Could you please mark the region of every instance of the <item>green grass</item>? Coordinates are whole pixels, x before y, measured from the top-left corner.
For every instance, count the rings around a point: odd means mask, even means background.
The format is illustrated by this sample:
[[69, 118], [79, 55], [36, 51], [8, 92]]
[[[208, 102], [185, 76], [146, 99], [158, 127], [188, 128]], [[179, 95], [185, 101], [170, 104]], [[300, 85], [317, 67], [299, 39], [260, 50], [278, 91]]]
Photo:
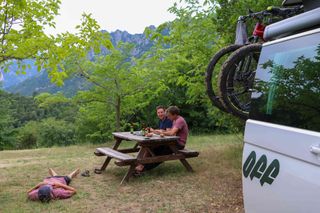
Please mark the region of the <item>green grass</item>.
[[[105, 157], [97, 157], [92, 154], [97, 146], [111, 146], [112, 142], [101, 145], [87, 145], [39, 149], [33, 150], [7, 151], [0, 152], [0, 213], [27, 212], [129, 212], [231, 212], [243, 212], [241, 184], [241, 169], [242, 137], [235, 135], [209, 135], [205, 136], [190, 136], [186, 147], [200, 151], [200, 156], [189, 160], [196, 173], [188, 173], [179, 161], [166, 162], [140, 178], [132, 178], [128, 184], [120, 186], [120, 182], [128, 167], [117, 167], [112, 161], [104, 173], [98, 175], [93, 173], [93, 168], [97, 167], [103, 163]], [[53, 167], [60, 174], [66, 174], [75, 168], [90, 169], [91, 177], [77, 176], [70, 185], [77, 189], [78, 193], [70, 199], [53, 201], [48, 204], [44, 204], [27, 200], [26, 191], [35, 185], [48, 175], [47, 169]], [[128, 141], [124, 146], [133, 145]]]

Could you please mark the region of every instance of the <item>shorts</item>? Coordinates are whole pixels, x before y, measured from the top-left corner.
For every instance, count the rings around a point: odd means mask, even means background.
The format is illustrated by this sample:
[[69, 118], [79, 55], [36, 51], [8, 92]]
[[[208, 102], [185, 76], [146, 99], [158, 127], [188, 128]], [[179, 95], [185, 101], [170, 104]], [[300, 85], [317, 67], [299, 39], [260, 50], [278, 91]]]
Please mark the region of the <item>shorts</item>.
[[67, 176], [52, 176], [50, 177], [46, 177], [49, 178], [55, 177], [59, 178], [63, 177], [67, 185], [69, 185], [71, 181], [71, 178]]

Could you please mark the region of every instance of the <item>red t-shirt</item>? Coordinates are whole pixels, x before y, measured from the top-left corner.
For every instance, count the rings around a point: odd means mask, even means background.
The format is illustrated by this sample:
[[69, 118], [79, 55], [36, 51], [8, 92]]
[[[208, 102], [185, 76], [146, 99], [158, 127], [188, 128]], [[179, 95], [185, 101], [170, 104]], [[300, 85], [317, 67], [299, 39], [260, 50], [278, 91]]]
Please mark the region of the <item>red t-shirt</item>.
[[187, 140], [189, 129], [188, 131], [188, 126], [184, 118], [180, 116], [178, 116], [176, 120], [173, 121], [173, 127], [171, 128], [175, 128], [179, 129], [177, 133], [177, 137], [178, 136], [181, 138], [178, 141], [179, 144], [183, 146], [185, 146]]
[[[51, 187], [52, 197], [50, 198], [55, 199], [65, 199], [71, 197], [73, 194], [73, 192], [69, 190], [67, 190], [63, 188], [53, 188], [52, 186], [54, 182], [58, 182], [62, 184], [67, 185], [65, 179], [62, 177], [51, 177], [44, 179], [43, 182], [47, 183], [48, 186]], [[38, 200], [38, 189], [33, 190], [29, 193], [28, 194], [28, 198], [31, 200]]]

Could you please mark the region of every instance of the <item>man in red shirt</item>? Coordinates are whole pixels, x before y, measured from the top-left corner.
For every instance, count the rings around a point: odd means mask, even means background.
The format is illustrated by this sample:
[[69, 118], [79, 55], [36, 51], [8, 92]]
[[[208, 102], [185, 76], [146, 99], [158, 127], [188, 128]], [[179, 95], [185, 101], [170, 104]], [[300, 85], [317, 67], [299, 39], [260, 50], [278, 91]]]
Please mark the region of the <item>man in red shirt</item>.
[[77, 169], [68, 175], [66, 176], [58, 176], [56, 172], [52, 169], [50, 168], [48, 173], [52, 176], [46, 178], [40, 183], [28, 191], [28, 198], [31, 200], [39, 200], [42, 202], [48, 202], [52, 199], [65, 199], [70, 197], [76, 193], [76, 190], [68, 185], [69, 185], [71, 181], [80, 171], [81, 170]]
[[[162, 133], [159, 135], [168, 136], [175, 136], [175, 135], [180, 137], [176, 145], [177, 149], [180, 150], [184, 149], [187, 140], [189, 129], [188, 131], [188, 126], [185, 120], [181, 115], [180, 117], [180, 110], [178, 107], [174, 106], [170, 106], [166, 111], [167, 118], [168, 118], [173, 122], [172, 127], [172, 128], [161, 131], [158, 133]], [[160, 164], [158, 163], [154, 164], [147, 164], [145, 165], [139, 164], [136, 168], [134, 175], [139, 176], [144, 170], [144, 169], [148, 170], [153, 168], [158, 165]], [[173, 153], [173, 151], [167, 146], [160, 146], [153, 152], [157, 155], [168, 155]]]
[[181, 115], [180, 117], [180, 110], [178, 107], [174, 106], [170, 106], [167, 110], [167, 117], [174, 122], [172, 128], [166, 131], [162, 132], [163, 135], [168, 136], [175, 136], [175, 135], [180, 137], [177, 144], [177, 148], [180, 149], [184, 149], [187, 139], [189, 131], [188, 126], [185, 120]]

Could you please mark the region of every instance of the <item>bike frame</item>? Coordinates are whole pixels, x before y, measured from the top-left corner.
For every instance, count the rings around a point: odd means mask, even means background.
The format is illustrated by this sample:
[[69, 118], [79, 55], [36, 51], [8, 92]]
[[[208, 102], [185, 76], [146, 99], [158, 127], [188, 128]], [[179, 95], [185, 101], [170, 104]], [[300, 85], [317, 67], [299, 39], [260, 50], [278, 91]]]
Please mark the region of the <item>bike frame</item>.
[[257, 22], [255, 26], [252, 34], [254, 37], [254, 41], [255, 43], [258, 42], [259, 39], [262, 39], [264, 41], [263, 37], [265, 28], [265, 25], [261, 24], [263, 23]]

